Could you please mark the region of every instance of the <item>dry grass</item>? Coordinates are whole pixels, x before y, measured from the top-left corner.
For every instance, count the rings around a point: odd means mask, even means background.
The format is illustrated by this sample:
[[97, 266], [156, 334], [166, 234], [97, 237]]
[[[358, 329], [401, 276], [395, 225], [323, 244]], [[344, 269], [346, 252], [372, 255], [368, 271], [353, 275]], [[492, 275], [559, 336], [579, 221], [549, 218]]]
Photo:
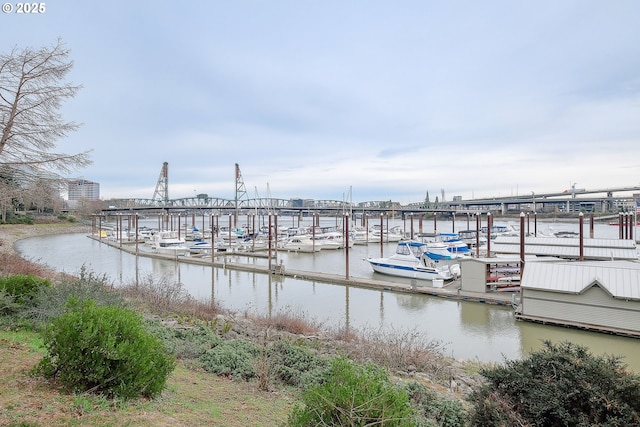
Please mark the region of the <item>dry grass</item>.
[[297, 335], [302, 335], [306, 336], [313, 335], [317, 335], [322, 329], [322, 324], [308, 317], [306, 313], [299, 311], [294, 311], [286, 307], [270, 315], [255, 315], [250, 317], [257, 327], [265, 329], [270, 329], [287, 332]]
[[3, 330], [0, 334], [0, 425], [5, 426], [105, 426], [222, 426], [233, 427], [256, 426], [277, 426], [283, 424], [294, 402], [286, 394], [262, 392], [252, 383], [236, 382], [197, 370], [187, 368], [180, 363], [169, 379], [166, 390], [159, 398], [152, 400], [141, 399], [124, 404], [91, 395], [72, 395], [61, 391], [42, 379], [32, 377], [27, 372], [36, 365], [42, 354], [37, 345], [38, 340], [35, 334]]
[[0, 264], [1, 268], [0, 275], [5, 275], [5, 276], [22, 274], [20, 275], [29, 275], [31, 274], [39, 277], [48, 278], [52, 278], [55, 274], [49, 269], [33, 261], [25, 259], [15, 254], [4, 252], [0, 252]]
[[446, 381], [449, 376], [448, 372], [447, 358], [443, 357], [444, 345], [440, 341], [431, 340], [423, 333], [416, 330], [400, 330], [392, 327], [383, 329], [364, 329], [359, 331], [339, 329], [333, 335], [344, 344], [343, 349], [352, 359], [364, 362], [372, 362], [393, 371], [414, 372], [426, 373], [435, 380]]
[[167, 276], [157, 278], [149, 274], [137, 283], [130, 283], [118, 289], [126, 298], [146, 311], [162, 316], [168, 315], [207, 321], [211, 321], [225, 311], [216, 304], [195, 299], [188, 293], [181, 283], [170, 280]]

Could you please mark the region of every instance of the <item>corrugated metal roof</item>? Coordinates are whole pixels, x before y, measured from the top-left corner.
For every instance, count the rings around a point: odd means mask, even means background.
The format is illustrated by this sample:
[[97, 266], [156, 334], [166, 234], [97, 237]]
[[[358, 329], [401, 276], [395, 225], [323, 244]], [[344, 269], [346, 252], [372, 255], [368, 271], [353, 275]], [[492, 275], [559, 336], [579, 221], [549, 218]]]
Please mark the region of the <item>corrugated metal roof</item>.
[[530, 262], [525, 264], [521, 285], [524, 288], [576, 294], [582, 293], [596, 283], [608, 291], [614, 298], [640, 300], [640, 263], [625, 261], [593, 261], [591, 262], [576, 262], [544, 263]]
[[[585, 259], [598, 260], [638, 260], [638, 254], [635, 241], [626, 239], [583, 239], [583, 254]], [[572, 238], [536, 237], [525, 237], [525, 255], [549, 256], [579, 259], [580, 246], [580, 239]], [[500, 236], [491, 244], [491, 252], [499, 254], [520, 254], [520, 237]]]

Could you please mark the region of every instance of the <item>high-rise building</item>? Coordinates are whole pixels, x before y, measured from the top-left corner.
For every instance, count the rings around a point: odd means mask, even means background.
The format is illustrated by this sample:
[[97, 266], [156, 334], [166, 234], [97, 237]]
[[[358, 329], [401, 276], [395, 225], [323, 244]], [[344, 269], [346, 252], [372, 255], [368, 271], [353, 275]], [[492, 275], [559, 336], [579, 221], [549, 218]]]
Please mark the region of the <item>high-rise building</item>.
[[68, 180], [68, 197], [70, 208], [75, 206], [79, 200], [96, 200], [100, 198], [100, 185], [98, 183], [83, 179], [76, 179], [74, 180]]

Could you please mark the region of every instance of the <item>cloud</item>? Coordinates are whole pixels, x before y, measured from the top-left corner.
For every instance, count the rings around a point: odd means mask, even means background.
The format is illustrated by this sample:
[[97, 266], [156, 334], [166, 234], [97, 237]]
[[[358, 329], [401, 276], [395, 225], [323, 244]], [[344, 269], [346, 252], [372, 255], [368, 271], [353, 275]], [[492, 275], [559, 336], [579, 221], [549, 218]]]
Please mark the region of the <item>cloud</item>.
[[351, 190], [355, 200], [420, 201], [428, 193], [472, 197], [562, 190], [575, 181], [582, 187], [639, 185], [637, 159], [640, 154], [640, 78], [640, 35], [636, 23], [640, 5], [633, 2], [570, 1], [547, 3], [529, 1], [480, 3], [462, 0], [450, 3], [361, 1], [316, 3], [287, 1], [260, 3], [242, 1], [234, 2], [196, 2], [184, 7], [148, 2], [116, 2], [83, 5], [81, 14], [72, 2], [60, 2], [34, 20], [3, 18], [7, 46], [51, 44], [60, 35], [70, 48], [75, 65], [70, 79], [85, 86], [78, 96], [63, 107], [64, 117], [84, 123], [81, 129], [61, 144], [66, 152], [94, 150], [94, 165], [78, 173], [101, 184], [102, 197], [151, 197], [163, 162], [170, 162], [170, 197], [190, 197], [195, 192], [231, 198], [234, 191], [234, 163], [240, 164], [248, 192], [266, 193], [267, 182], [274, 197], [340, 199]]

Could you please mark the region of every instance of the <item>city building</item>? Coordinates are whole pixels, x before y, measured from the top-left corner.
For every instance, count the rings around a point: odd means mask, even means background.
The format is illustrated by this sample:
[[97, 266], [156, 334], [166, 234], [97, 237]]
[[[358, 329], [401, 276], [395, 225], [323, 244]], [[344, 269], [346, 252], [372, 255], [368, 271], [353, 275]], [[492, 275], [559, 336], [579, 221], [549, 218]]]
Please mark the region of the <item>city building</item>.
[[71, 180], [68, 180], [68, 204], [69, 208], [77, 208], [80, 201], [87, 200], [98, 200], [100, 197], [100, 187], [99, 183], [83, 179], [75, 179]]

